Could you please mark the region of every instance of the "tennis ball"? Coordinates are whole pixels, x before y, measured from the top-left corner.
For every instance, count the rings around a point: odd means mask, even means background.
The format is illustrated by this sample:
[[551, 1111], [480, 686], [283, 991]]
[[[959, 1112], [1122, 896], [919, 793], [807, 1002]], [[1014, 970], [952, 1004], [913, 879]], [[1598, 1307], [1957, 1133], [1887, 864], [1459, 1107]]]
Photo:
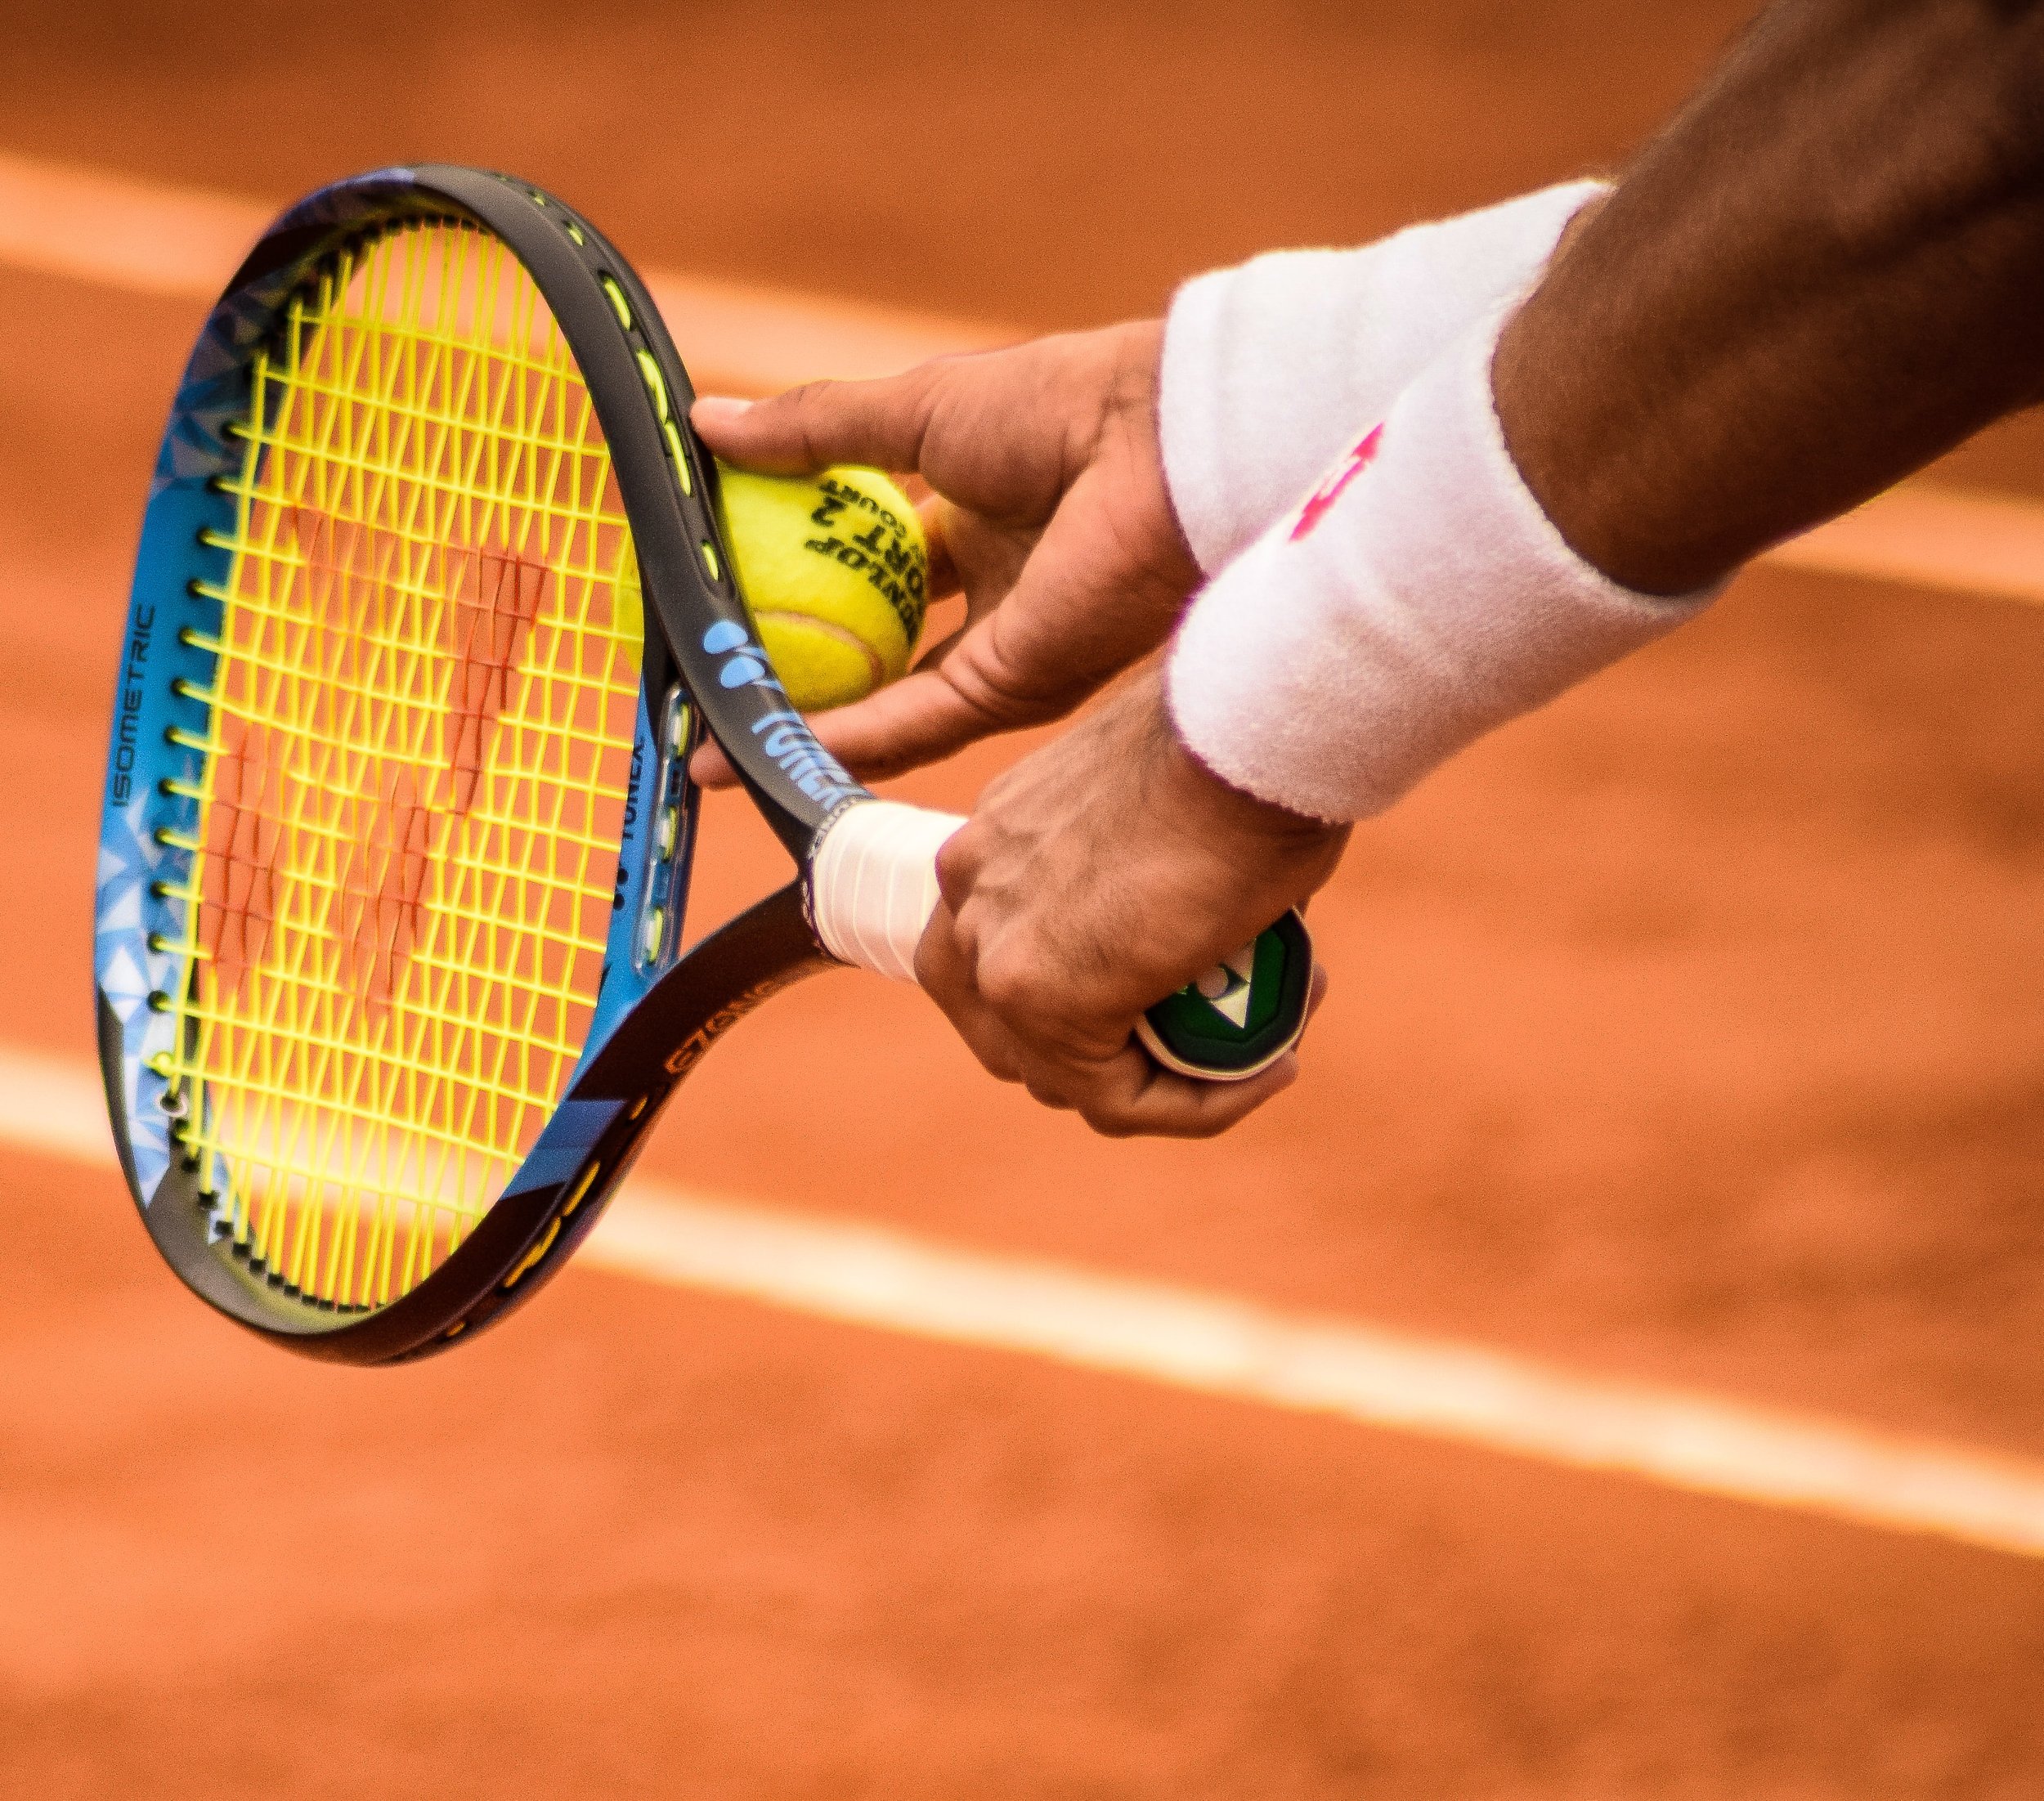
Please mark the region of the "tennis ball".
[[764, 475], [719, 465], [724, 523], [738, 581], [792, 705], [806, 712], [845, 705], [904, 674], [922, 628], [928, 580], [927, 545], [913, 504], [890, 479], [874, 469], [843, 465], [794, 477]]

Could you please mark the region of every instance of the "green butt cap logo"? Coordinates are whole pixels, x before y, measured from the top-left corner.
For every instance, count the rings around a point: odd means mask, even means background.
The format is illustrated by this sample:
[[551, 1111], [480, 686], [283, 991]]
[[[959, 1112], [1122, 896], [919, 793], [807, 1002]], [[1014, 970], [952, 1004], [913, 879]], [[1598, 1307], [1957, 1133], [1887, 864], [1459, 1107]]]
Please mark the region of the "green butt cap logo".
[[1197, 980], [1152, 1007], [1138, 1025], [1138, 1037], [1154, 1059], [1168, 1070], [1208, 1080], [1244, 1080], [1269, 1067], [1298, 1043], [1303, 1032], [1312, 976], [1312, 944], [1302, 919], [1294, 911]]

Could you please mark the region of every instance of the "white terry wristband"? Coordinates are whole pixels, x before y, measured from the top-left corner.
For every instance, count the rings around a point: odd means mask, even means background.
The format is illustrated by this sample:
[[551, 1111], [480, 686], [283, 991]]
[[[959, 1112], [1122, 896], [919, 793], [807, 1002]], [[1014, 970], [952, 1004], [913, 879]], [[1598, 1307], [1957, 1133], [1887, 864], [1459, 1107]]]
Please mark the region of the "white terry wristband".
[[1546, 516], [1513, 463], [1493, 405], [1490, 370], [1503, 316], [1482, 321], [1405, 389], [1384, 421], [1337, 461], [1302, 506], [1280, 521], [1195, 598], [1181, 624], [1167, 665], [1169, 706], [1189, 748], [1230, 785], [1294, 811], [1336, 821], [1379, 812], [1456, 750], [1691, 616], [1710, 594], [1662, 598], [1619, 587], [1576, 555]]
[[1177, 291], [1168, 315], [1158, 402], [1163, 464], [1173, 504], [1201, 568], [1212, 575], [1256, 539], [1361, 429], [1382, 419], [1402, 388], [1476, 320], [1532, 287], [1569, 220], [1607, 186], [1584, 180], [1558, 186], [1443, 222], [1417, 225], [1361, 249], [1280, 252], [1195, 279]]

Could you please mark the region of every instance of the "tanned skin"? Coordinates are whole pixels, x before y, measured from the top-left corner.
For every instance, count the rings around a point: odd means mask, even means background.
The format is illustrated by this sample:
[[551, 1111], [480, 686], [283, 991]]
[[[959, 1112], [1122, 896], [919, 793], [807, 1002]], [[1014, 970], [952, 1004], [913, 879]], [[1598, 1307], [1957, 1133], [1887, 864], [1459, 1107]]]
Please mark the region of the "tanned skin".
[[1569, 237], [1539, 289], [1505, 331], [1493, 372], [1497, 407], [1520, 471], [1571, 544], [1613, 579], [1646, 592], [1672, 594], [1706, 586], [1768, 545], [1869, 498], [1997, 419], [2044, 397], [2044, 7], [1990, 0], [1797, 0], [1765, 12], [1684, 109], [1627, 171], [1615, 195]]
[[[1764, 14], [1594, 214], [1576, 222], [1543, 283], [1504, 334], [1493, 376], [1500, 420], [1526, 482], [1578, 553], [1625, 585], [1665, 595], [1707, 587], [1764, 546], [1870, 496], [2044, 388], [2044, 0], [1783, 0]], [[1158, 1072], [1130, 1042], [1137, 1015], [1321, 886], [1338, 864], [1347, 831], [1243, 795], [1208, 771], [1175, 737], [1154, 661], [1199, 578], [1166, 494], [1154, 413], [1160, 327], [1152, 321], [938, 363], [886, 383], [815, 385], [755, 405], [701, 401], [694, 421], [714, 450], [734, 461], [791, 472], [853, 459], [921, 473], [937, 494], [929, 514], [948, 576], [967, 596], [969, 623], [929, 670], [821, 721], [822, 734], [860, 770], [884, 773], [931, 760], [987, 733], [1062, 716], [1127, 670], [1109, 697], [993, 784], [939, 862], [944, 900], [919, 949], [918, 974], [989, 1070], [1109, 1133], [1208, 1134], [1229, 1127], [1293, 1079], [1292, 1060], [1239, 1087], [1206, 1086]]]

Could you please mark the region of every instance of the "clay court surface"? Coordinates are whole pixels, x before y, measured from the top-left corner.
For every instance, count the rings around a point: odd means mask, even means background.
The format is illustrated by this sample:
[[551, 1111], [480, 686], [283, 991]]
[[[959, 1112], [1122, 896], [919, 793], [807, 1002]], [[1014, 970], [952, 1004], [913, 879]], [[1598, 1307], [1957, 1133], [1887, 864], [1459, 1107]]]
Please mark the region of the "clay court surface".
[[[592, 1270], [572, 1270], [502, 1331], [418, 1369], [354, 1373], [288, 1359], [213, 1317], [160, 1267], [111, 1168], [16, 1139], [0, 1160], [0, 1792], [28, 1797], [1235, 1798], [2022, 1797], [2044, 1790], [2044, 1561], [1955, 1535], [1788, 1508]], [[645, 1162], [660, 1184], [789, 1215], [1485, 1349], [1577, 1378], [1826, 1421], [2044, 1471], [2043, 611], [2009, 602], [1770, 567], [1744, 577], [1701, 623], [1470, 754], [1357, 838], [1314, 924], [1336, 983], [1293, 1092], [1215, 1145], [1108, 1145], [984, 1077], [920, 997], [850, 974], [800, 988], [746, 1023], [689, 1082]], [[0, 152], [278, 202], [331, 175], [417, 155], [509, 167], [561, 190], [648, 266], [1025, 330], [1096, 323], [1158, 307], [1184, 275], [1272, 244], [1348, 241], [1618, 159], [1682, 94], [1747, 8], [1739, 4], [1091, 5], [395, 6], [317, 15], [77, 5], [17, 21], [0, 67]], [[0, 1051], [77, 1071], [89, 1058], [89, 929], [104, 725], [136, 522], [164, 410], [201, 303], [0, 267]], [[728, 805], [710, 816], [697, 924], [778, 876], [764, 836]], [[2044, 432], [2019, 423], [1938, 472], [1973, 489], [2044, 495]], [[964, 808], [1007, 747], [906, 782], [908, 796]]]

